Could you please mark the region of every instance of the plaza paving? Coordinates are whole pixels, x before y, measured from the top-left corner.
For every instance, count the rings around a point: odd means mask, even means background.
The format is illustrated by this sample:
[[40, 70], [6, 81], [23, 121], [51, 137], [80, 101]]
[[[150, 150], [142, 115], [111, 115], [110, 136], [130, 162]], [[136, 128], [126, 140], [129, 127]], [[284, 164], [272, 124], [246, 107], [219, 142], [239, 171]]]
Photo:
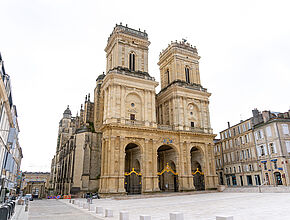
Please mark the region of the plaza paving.
[[[139, 220], [139, 216], [143, 214], [150, 215], [153, 220], [169, 220], [169, 212], [184, 212], [184, 220], [212, 220], [219, 215], [233, 215], [235, 220], [254, 220], [259, 219], [268, 220], [272, 219], [283, 220], [290, 220], [290, 214], [289, 210], [290, 204], [290, 193], [204, 193], [202, 194], [180, 195], [172, 196], [172, 194], [167, 196], [146, 198], [130, 197], [127, 199], [105, 199], [93, 200], [93, 206], [100, 206], [104, 208], [108, 208], [114, 210], [114, 218], [105, 218], [101, 215], [97, 215], [93, 212], [86, 210], [75, 205], [69, 204], [68, 200], [37, 200], [30, 203], [29, 219], [43, 219], [47, 220], [54, 219], [89, 219], [105, 219], [112, 220], [119, 219], [119, 211], [129, 211], [130, 220]], [[79, 199], [77, 200], [85, 202], [85, 199]]]

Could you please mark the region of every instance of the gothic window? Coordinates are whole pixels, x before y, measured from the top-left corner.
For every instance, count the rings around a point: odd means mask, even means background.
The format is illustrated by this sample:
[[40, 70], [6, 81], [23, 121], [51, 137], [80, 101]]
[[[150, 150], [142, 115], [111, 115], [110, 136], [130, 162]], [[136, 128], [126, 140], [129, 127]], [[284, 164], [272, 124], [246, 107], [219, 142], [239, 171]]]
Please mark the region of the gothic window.
[[130, 53], [129, 58], [129, 68], [131, 71], [135, 71], [135, 54], [134, 53]]
[[189, 70], [188, 66], [187, 68], [186, 66], [185, 70], [186, 82], [189, 83], [190, 83]]

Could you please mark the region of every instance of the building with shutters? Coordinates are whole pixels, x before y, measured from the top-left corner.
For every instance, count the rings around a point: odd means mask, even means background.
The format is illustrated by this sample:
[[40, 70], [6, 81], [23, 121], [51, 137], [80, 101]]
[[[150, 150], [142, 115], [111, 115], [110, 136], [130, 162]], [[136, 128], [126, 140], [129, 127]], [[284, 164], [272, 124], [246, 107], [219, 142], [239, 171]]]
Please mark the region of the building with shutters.
[[253, 129], [251, 121], [251, 118], [232, 126], [228, 123], [228, 128], [220, 132], [221, 139], [215, 143], [214, 151], [215, 153], [215, 160], [217, 171], [219, 178], [219, 184], [223, 185], [232, 186], [253, 186], [261, 184], [261, 169], [258, 164], [254, 137], [253, 134]]
[[148, 52], [150, 43], [148, 39], [148, 34], [144, 31], [136, 30], [120, 24], [115, 26], [107, 41], [106, 50], [106, 74], [102, 74], [97, 78], [93, 101], [87, 96], [84, 107], [79, 116], [73, 117], [65, 112], [59, 126], [59, 134], [56, 154], [52, 161], [51, 187], [55, 193], [66, 194], [77, 194], [97, 191], [104, 196], [140, 193], [151, 193], [163, 191], [181, 191], [211, 189], [216, 188], [218, 180], [215, 171], [213, 148], [213, 140], [215, 136], [212, 131], [210, 123], [209, 104], [210, 93], [201, 84], [199, 68], [199, 57], [197, 49], [184, 40], [170, 43], [167, 48], [160, 53], [158, 64], [160, 68], [161, 90], [157, 95], [155, 89], [159, 83], [148, 72]]
[[267, 181], [267, 184], [277, 186], [281, 185], [288, 186], [290, 185], [290, 138], [290, 111], [284, 113], [280, 113], [268, 111], [263, 111], [261, 114], [256, 108], [253, 112], [253, 122], [255, 142], [256, 147], [259, 166], [261, 167], [261, 173], [263, 181]]
[[22, 154], [22, 150], [19, 144], [18, 137], [19, 129], [17, 117], [18, 117], [16, 107], [13, 103], [11, 88], [11, 83], [10, 76], [5, 72], [4, 63], [0, 53], [0, 77], [1, 75], [0, 84], [0, 165], [1, 179], [0, 183], [1, 191], [0, 202], [3, 202], [5, 195], [12, 194], [17, 194], [19, 191], [19, 187], [17, 184], [17, 179], [19, 175], [21, 162], [23, 156]]
[[216, 170], [219, 177], [219, 184], [230, 186], [255, 186], [260, 185], [263, 183], [274, 186], [281, 185], [289, 186], [289, 171], [290, 137], [289, 133], [290, 119], [290, 111], [283, 113], [279, 113], [267, 111], [259, 112], [256, 108], [252, 112], [253, 116], [252, 117], [233, 126], [228, 123], [228, 128], [220, 132], [221, 139], [216, 141], [214, 147]]

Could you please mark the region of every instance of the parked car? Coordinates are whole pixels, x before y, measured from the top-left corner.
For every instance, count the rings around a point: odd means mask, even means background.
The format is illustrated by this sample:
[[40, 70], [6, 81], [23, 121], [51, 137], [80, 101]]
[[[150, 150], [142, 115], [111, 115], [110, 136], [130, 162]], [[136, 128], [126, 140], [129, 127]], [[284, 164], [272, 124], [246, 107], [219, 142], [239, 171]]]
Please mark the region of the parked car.
[[30, 201], [33, 201], [33, 197], [32, 194], [26, 194], [25, 197], [26, 198]]

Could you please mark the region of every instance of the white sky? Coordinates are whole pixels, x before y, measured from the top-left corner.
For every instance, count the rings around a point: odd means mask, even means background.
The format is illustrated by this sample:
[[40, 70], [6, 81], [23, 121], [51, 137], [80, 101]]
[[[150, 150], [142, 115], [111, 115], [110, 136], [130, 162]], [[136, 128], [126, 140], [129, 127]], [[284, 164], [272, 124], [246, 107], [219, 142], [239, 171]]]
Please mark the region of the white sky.
[[93, 94], [96, 77], [105, 70], [106, 63], [104, 49], [108, 38], [116, 23], [122, 23], [136, 29], [140, 28], [148, 33], [151, 44], [149, 48], [149, 73], [160, 83], [158, 64], [159, 52], [172, 41], [186, 38], [192, 45], [196, 45], [200, 56], [200, 71], [202, 85], [212, 93], [210, 100], [211, 121], [215, 134], [227, 127], [228, 120], [232, 125], [251, 116], [251, 110], [254, 108], [284, 112], [289, 109], [290, 57], [290, 1], [285, 1], [225, 0], [201, 1], [137, 1], [119, 0], [113, 1], [81, 0], [83, 1], [63, 0], [2, 0], [0, 6], [0, 48], [7, 72], [12, 78], [13, 98], [18, 110], [20, 130], [20, 143], [23, 149], [22, 171], [50, 171], [50, 164], [56, 148], [58, 127], [58, 123], [66, 106], [70, 105], [73, 115], [78, 111], [87, 93]]

